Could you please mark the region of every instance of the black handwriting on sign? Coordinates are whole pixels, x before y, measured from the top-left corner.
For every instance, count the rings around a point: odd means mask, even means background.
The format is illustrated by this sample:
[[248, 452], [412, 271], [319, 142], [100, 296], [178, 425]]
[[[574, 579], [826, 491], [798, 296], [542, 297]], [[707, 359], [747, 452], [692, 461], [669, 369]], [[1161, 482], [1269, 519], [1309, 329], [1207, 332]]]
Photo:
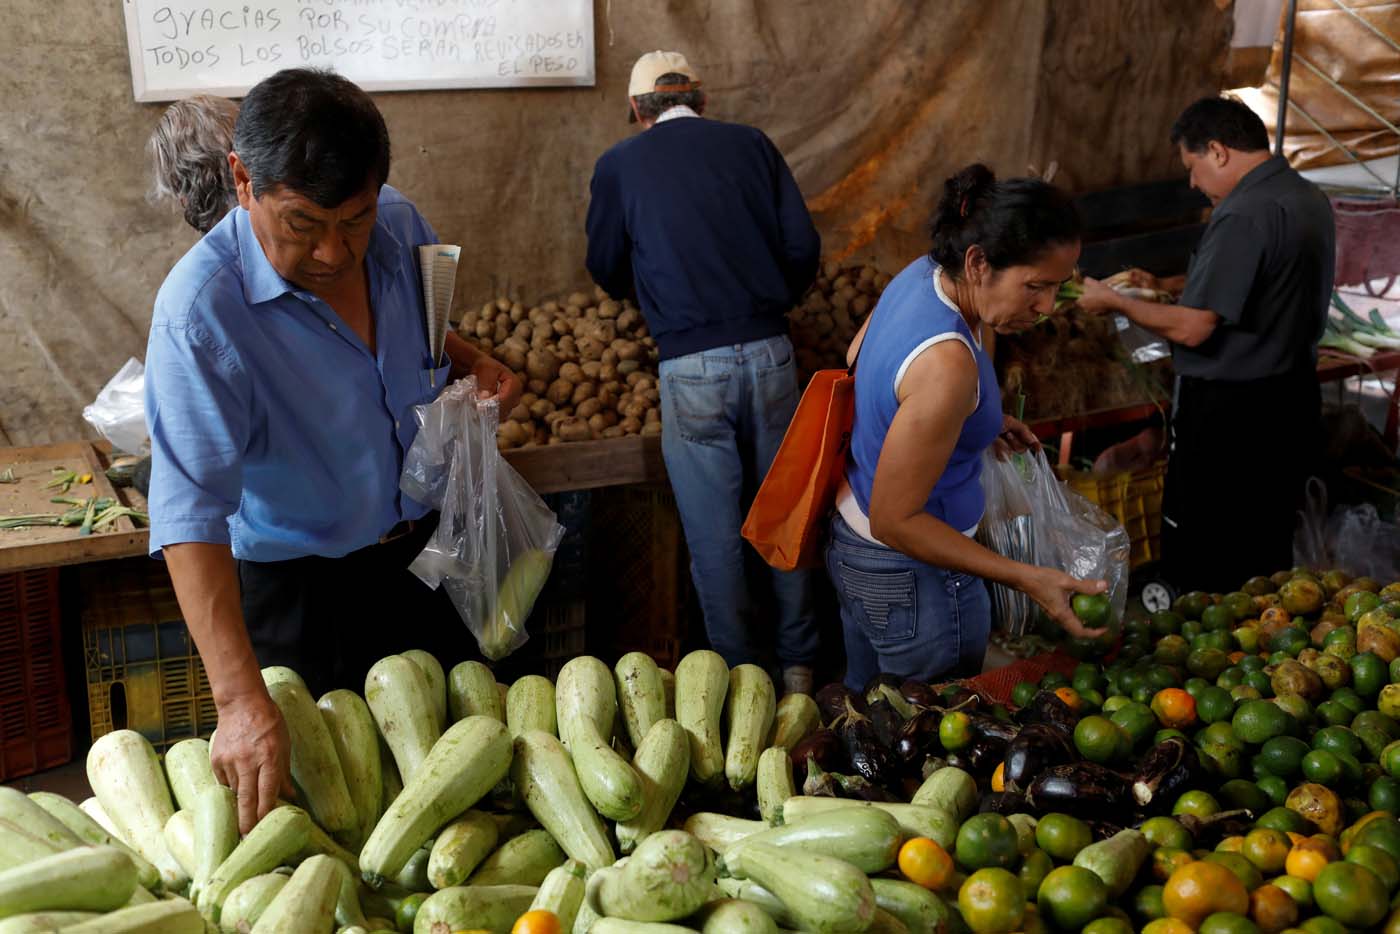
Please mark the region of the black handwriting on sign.
[[210, 32], [257, 31], [274, 32], [282, 26], [281, 12], [276, 7], [254, 7], [246, 5], [238, 9], [218, 10], [208, 7], [177, 11], [169, 6], [158, 7], [152, 15], [152, 20], [159, 30], [161, 36], [168, 40], [191, 36], [195, 31]]

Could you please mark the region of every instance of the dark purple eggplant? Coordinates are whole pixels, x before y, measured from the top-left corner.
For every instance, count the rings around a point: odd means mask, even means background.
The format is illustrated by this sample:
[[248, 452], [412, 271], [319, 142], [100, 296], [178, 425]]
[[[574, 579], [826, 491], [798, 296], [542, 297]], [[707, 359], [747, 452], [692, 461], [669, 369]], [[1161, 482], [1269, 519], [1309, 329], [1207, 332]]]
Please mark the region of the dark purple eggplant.
[[880, 696], [868, 705], [868, 715], [873, 725], [876, 735], [884, 747], [888, 750], [894, 749], [904, 721], [892, 706], [884, 697]]
[[910, 679], [899, 684], [899, 691], [906, 701], [912, 705], [923, 707], [942, 706], [940, 697], [928, 684]]
[[995, 736], [978, 736], [963, 752], [971, 767], [970, 774], [979, 780], [988, 779], [1004, 760], [1008, 747], [1007, 741]]
[[979, 813], [994, 813], [1008, 816], [1012, 814], [1024, 812], [1026, 808], [1026, 802], [1023, 795], [1009, 792], [993, 792], [982, 796], [979, 803]]
[[922, 707], [910, 704], [897, 689], [886, 684], [881, 684], [869, 700], [872, 705], [877, 700], [888, 704], [898, 715], [902, 722], [911, 719]]
[[1018, 717], [1023, 724], [1038, 723], [1046, 723], [1057, 727], [1067, 736], [1071, 736], [1078, 721], [1078, 717], [1063, 700], [1050, 691], [1042, 690], [1037, 693], [1029, 704], [1018, 712]]
[[1048, 768], [1035, 777], [1028, 789], [1026, 798], [1033, 810], [1042, 813], [1059, 811], [1081, 817], [1112, 821], [1123, 821], [1130, 815], [1132, 802], [1128, 778], [1101, 766], [1088, 762], [1075, 762]]
[[980, 696], [973, 691], [961, 685], [955, 685], [945, 691], [942, 698], [942, 706], [946, 709], [959, 709], [970, 714], [978, 711], [980, 704]]
[[834, 778], [844, 797], [853, 798], [871, 802], [882, 802], [889, 803], [899, 801], [883, 788], [870, 782], [861, 776], [850, 776], [832, 773]]
[[809, 759], [815, 760], [821, 768], [828, 770], [844, 769], [846, 765], [843, 742], [833, 729], [819, 729], [814, 731], [796, 745], [789, 753], [795, 769], [805, 767]]
[[1009, 744], [1019, 733], [1020, 729], [1018, 725], [1002, 721], [990, 716], [980, 715], [974, 715], [970, 718], [970, 727], [974, 735], [992, 737]]
[[928, 753], [941, 751], [938, 732], [941, 719], [941, 714], [934, 710], [925, 708], [903, 724], [893, 746], [893, 750], [896, 760], [907, 768], [912, 768], [922, 763]]
[[864, 686], [860, 693], [868, 705], [883, 697], [882, 687], [897, 689], [902, 681], [894, 675], [881, 672], [872, 677]]
[[1004, 758], [1005, 767], [1003, 775], [1005, 790], [1013, 792], [1025, 792], [1037, 775], [1049, 767], [1069, 763], [1074, 759], [1074, 754], [1068, 741], [1056, 728], [1045, 724], [1035, 723], [1022, 727], [1008, 746]]
[[838, 722], [836, 729], [842, 740], [852, 770], [872, 783], [882, 784], [895, 777], [896, 769], [892, 754], [881, 741], [871, 720], [857, 709], [848, 701], [845, 714]]
[[945, 762], [947, 766], [954, 767], [971, 774], [975, 771], [974, 767], [964, 751], [959, 751], [949, 752], [946, 756]]
[[1132, 784], [1133, 797], [1138, 806], [1152, 813], [1163, 813], [1184, 789], [1198, 786], [1205, 773], [1197, 752], [1187, 740], [1181, 737], [1170, 737], [1148, 750], [1139, 763]]
[[841, 682], [833, 682], [823, 687], [816, 693], [815, 698], [824, 723], [827, 727], [846, 713], [846, 707], [848, 700], [857, 711], [863, 711], [865, 707], [864, 698], [848, 690]]
[[814, 757], [806, 759], [806, 777], [802, 786], [802, 793], [807, 796], [822, 797], [838, 797], [838, 787], [834, 773], [823, 770]]

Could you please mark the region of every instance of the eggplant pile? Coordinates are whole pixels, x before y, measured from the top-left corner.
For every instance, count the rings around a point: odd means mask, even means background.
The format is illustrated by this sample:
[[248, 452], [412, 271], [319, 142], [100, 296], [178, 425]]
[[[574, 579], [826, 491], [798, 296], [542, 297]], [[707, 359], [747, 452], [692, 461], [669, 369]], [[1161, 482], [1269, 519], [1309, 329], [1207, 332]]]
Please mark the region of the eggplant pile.
[[[1000, 772], [1000, 790], [984, 792], [979, 809], [1003, 814], [1064, 812], [1089, 820], [1098, 832], [1109, 835], [1147, 816], [1164, 813], [1182, 790], [1198, 785], [1205, 776], [1201, 760], [1191, 744], [1178, 736], [1166, 739], [1143, 754], [1131, 774], [1081, 759], [1072, 740], [1079, 716], [1054, 691], [1039, 691], [1027, 705], [1013, 712], [959, 685], [938, 692], [927, 685], [880, 674], [859, 694], [838, 683], [828, 684], [815, 695], [824, 725], [791, 750], [795, 776], [803, 794], [880, 801], [905, 800], [925, 777], [945, 765], [965, 770], [984, 789], [991, 787], [993, 776]], [[939, 733], [944, 717], [955, 712], [965, 717], [970, 739], [955, 750], [945, 749]]]

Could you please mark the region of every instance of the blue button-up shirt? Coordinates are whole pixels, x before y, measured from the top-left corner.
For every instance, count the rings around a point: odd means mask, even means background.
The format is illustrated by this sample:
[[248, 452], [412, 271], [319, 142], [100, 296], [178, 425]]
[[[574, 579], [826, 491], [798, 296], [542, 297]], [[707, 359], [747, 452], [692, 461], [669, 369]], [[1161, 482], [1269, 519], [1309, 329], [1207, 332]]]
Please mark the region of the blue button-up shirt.
[[237, 559], [274, 561], [313, 555], [337, 557], [374, 543], [400, 520], [421, 517], [427, 509], [398, 491], [402, 460], [417, 431], [411, 407], [434, 399], [447, 380], [450, 365], [433, 368], [427, 348], [417, 249], [438, 241], [430, 225], [401, 193], [384, 185], [366, 259], [377, 346], [375, 354], [324, 301], [284, 280], [270, 264], [252, 230], [246, 210], [236, 208], [177, 263], [158, 292], [147, 350], [146, 407], [152, 450], [150, 505], [152, 555], [172, 542], [228, 543]]

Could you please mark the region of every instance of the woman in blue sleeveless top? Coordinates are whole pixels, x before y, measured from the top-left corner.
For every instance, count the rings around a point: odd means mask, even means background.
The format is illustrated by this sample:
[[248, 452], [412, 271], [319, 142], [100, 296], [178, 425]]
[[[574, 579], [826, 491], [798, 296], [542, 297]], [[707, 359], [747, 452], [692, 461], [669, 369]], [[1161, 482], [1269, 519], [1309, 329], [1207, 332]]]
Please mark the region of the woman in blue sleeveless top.
[[931, 224], [932, 249], [891, 280], [847, 355], [855, 365], [855, 412], [845, 481], [839, 493], [826, 565], [840, 598], [847, 663], [846, 685], [859, 690], [878, 672], [926, 681], [978, 673], [990, 631], [990, 602], [983, 580], [994, 580], [1026, 592], [1071, 634], [1088, 635], [1070, 609], [1071, 594], [1104, 592], [1103, 581], [1080, 581], [1058, 571], [1014, 562], [980, 546], [973, 538], [984, 507], [980, 478], [981, 455], [987, 448], [1022, 450], [1039, 442], [1023, 423], [1003, 414], [996, 374], [980, 335], [1021, 331], [1052, 312], [1058, 285], [1072, 274], [1080, 249], [1079, 219], [1068, 197], [1040, 179], [997, 180], [985, 166], [973, 164], [948, 180]]

